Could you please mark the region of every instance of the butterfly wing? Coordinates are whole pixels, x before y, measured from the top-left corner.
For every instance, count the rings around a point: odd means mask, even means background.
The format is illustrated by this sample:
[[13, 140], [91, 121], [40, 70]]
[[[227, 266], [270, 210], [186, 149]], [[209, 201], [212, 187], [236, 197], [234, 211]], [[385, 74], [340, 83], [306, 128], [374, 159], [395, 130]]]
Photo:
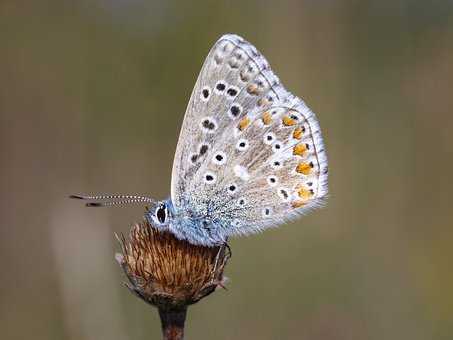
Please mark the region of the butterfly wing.
[[190, 99], [183, 123], [173, 166], [171, 197], [176, 210], [183, 215], [197, 218], [208, 217], [216, 235], [213, 239], [224, 239], [231, 235], [250, 234], [282, 223], [289, 219], [320, 205], [327, 194], [327, 159], [318, 122], [314, 114], [303, 101], [286, 91], [270, 68], [268, 63], [253, 45], [236, 35], [224, 35], [215, 44], [206, 58]]

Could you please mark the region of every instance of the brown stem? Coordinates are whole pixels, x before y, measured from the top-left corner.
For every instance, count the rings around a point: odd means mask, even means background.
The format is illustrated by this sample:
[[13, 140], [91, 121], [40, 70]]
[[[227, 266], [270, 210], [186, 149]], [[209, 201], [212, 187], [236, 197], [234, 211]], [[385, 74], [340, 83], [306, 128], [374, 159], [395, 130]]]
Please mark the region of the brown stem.
[[184, 340], [184, 325], [186, 317], [187, 309], [188, 308], [185, 306], [179, 309], [174, 309], [166, 310], [168, 309], [159, 308], [159, 316], [160, 316], [163, 335], [164, 340]]

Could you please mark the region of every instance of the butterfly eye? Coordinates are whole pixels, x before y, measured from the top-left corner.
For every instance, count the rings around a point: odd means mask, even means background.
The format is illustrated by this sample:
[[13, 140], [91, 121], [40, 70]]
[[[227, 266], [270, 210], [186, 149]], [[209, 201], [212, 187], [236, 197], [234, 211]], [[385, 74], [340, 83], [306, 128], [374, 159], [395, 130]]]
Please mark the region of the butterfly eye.
[[164, 224], [166, 220], [167, 216], [167, 209], [165, 204], [161, 204], [156, 211], [156, 216], [158, 221], [162, 224]]

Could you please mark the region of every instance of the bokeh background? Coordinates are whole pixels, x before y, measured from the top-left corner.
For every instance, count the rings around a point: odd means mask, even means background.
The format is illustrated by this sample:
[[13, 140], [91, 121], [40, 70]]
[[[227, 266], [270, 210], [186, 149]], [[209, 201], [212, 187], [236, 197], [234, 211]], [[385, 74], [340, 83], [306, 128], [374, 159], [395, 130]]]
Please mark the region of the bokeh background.
[[330, 198], [328, 206], [288, 226], [232, 241], [233, 257], [227, 269], [229, 291], [221, 291], [188, 310], [187, 339], [305, 339], [316, 340], [385, 339], [453, 339], [453, 210], [451, 206], [453, 163], [453, 56], [453, 2], [448, 0], [334, 1], [158, 1], [133, 0], [27, 1], [5, 0], [0, 2], [0, 139], [1, 156], [0, 255], [2, 263], [0, 286], [0, 339], [159, 339], [161, 329], [156, 311], [129, 293], [120, 283], [125, 279], [113, 256], [118, 249], [113, 232], [127, 232], [132, 222], [141, 220], [144, 208], [136, 206], [113, 209], [88, 209], [66, 197], [71, 193], [141, 193], [163, 198], [169, 194], [171, 166], [185, 107], [202, 62], [214, 41], [223, 33], [234, 31], [255, 44], [265, 55], [285, 85], [307, 102], [320, 118], [330, 163]]

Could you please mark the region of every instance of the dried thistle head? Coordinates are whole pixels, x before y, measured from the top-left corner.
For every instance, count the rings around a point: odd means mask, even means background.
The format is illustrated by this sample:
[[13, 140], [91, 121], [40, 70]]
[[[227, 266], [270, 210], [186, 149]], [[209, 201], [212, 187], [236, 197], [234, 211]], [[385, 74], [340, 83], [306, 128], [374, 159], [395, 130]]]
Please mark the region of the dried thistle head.
[[175, 238], [171, 233], [159, 231], [151, 226], [146, 220], [132, 228], [128, 239], [122, 235], [119, 239], [123, 254], [117, 254], [116, 257], [126, 274], [130, 282], [127, 286], [130, 290], [145, 301], [162, 309], [176, 309], [183, 308], [198, 301], [211, 293], [219, 286], [223, 287], [224, 279], [223, 272], [230, 255], [228, 246], [206, 247], [193, 245], [186, 241]]

